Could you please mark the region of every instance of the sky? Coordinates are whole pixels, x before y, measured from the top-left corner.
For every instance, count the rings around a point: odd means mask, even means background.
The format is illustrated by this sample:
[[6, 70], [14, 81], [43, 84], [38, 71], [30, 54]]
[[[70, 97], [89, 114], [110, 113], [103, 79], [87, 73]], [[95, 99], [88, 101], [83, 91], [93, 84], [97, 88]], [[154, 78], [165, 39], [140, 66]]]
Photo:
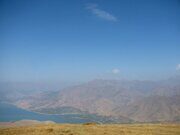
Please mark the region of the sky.
[[0, 81], [34, 81], [38, 82], [45, 81], [78, 81], [91, 80], [97, 78], [107, 78], [154, 79], [159, 79], [175, 75], [180, 74], [180, 0], [25, 0], [0, 0]]

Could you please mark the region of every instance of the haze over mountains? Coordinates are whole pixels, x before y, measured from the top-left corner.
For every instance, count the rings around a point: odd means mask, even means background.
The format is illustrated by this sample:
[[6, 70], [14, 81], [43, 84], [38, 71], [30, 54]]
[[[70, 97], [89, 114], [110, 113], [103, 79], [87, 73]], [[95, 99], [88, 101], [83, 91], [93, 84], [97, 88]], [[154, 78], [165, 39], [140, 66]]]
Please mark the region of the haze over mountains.
[[26, 94], [19, 91], [16, 91], [9, 93], [6, 91], [1, 90], [1, 101], [5, 101], [10, 102], [23, 109], [30, 110], [35, 112], [55, 114], [95, 114], [100, 116], [104, 116], [117, 118], [131, 120], [139, 122], [158, 122], [171, 121], [178, 122], [180, 119], [180, 77], [178, 76], [166, 80], [160, 81], [139, 81], [135, 80], [131, 81], [127, 80], [105, 80], [99, 79], [78, 85], [70, 87], [65, 88], [59, 91], [47, 91], [31, 93]]

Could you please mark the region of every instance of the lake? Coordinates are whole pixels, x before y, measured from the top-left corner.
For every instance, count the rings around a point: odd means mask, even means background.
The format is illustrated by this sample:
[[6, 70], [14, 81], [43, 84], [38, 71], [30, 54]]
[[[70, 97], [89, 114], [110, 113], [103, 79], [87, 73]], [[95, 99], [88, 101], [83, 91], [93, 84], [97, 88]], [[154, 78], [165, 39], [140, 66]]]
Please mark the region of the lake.
[[52, 121], [59, 123], [83, 123], [92, 121], [92, 120], [86, 117], [83, 117], [79, 114], [80, 115], [76, 114], [58, 115], [56, 115], [40, 114], [33, 112], [32, 112], [22, 109], [10, 104], [6, 103], [0, 103], [0, 122], [5, 122], [16, 121], [26, 119], [34, 120], [45, 121], [49, 120]]

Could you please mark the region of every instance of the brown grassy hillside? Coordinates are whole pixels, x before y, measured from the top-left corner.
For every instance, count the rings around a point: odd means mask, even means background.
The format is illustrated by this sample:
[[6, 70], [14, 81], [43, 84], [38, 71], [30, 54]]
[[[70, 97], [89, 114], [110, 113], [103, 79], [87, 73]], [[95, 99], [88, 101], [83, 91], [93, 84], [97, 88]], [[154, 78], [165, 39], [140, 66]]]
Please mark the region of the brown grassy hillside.
[[122, 125], [118, 124], [110, 125], [106, 125], [86, 124], [49, 124], [47, 125], [38, 125], [30, 126], [7, 128], [0, 129], [0, 135], [180, 135], [180, 125], [176, 124], [126, 124]]

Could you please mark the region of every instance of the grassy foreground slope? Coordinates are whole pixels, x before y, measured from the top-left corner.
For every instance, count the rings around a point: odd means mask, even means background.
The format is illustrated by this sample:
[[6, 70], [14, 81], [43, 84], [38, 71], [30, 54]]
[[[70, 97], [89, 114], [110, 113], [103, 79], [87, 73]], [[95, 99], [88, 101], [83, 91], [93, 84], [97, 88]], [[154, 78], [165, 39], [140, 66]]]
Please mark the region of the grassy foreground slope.
[[74, 124], [48, 124], [46, 125], [39, 125], [29, 126], [19, 127], [15, 127], [0, 129], [0, 135], [180, 135], [180, 124], [123, 124], [125, 125], [119, 124], [114, 124], [100, 125], [92, 124], [88, 125]]

